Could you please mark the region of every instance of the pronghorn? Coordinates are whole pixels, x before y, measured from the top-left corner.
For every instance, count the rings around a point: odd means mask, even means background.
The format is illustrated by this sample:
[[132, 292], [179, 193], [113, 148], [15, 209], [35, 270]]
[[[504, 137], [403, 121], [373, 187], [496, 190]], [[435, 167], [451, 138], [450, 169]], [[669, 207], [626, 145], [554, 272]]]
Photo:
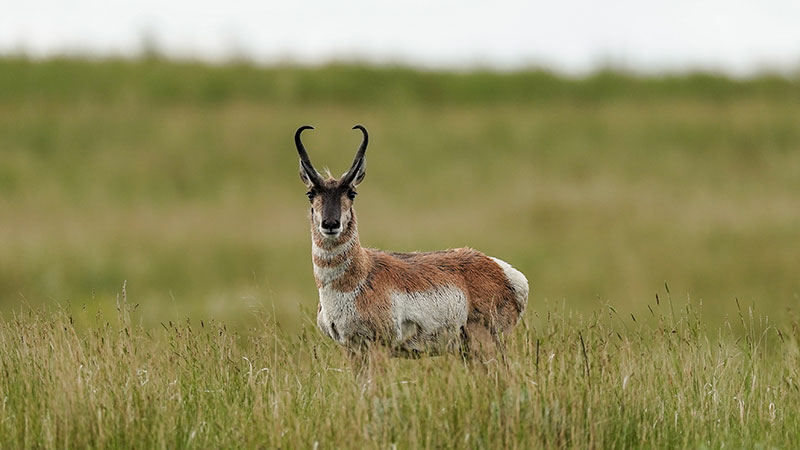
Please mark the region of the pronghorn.
[[490, 356], [501, 343], [501, 335], [514, 327], [526, 308], [529, 290], [527, 277], [507, 263], [470, 248], [421, 253], [394, 253], [361, 247], [353, 205], [357, 187], [365, 177], [365, 155], [369, 137], [366, 129], [360, 125], [352, 127], [361, 131], [363, 138], [350, 169], [338, 180], [329, 175], [325, 179], [313, 166], [301, 139], [302, 131], [314, 128], [307, 125], [296, 130], [295, 141], [300, 161], [300, 178], [309, 189], [313, 271], [319, 294], [317, 324], [323, 333], [345, 347], [356, 362], [365, 356], [369, 348], [387, 348], [392, 356], [417, 356], [459, 351], [466, 357]]

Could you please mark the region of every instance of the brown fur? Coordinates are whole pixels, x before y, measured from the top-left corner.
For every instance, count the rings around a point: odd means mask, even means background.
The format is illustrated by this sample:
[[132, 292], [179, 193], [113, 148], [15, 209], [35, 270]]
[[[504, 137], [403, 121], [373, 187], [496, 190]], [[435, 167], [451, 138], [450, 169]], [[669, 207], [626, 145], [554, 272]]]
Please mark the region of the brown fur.
[[[362, 248], [358, 237], [356, 216], [350, 207], [351, 219], [347, 227], [334, 242], [326, 242], [312, 219], [312, 233], [315, 244], [322, 248], [333, 249], [354, 238], [349, 250], [331, 259], [313, 257], [314, 263], [322, 267], [331, 267], [350, 261], [343, 275], [332, 282], [330, 287], [341, 292], [350, 292], [360, 286], [360, 293], [356, 299], [356, 308], [360, 316], [377, 334], [376, 338], [390, 339], [385, 335], [391, 328], [391, 292], [403, 292], [408, 293], [429, 291], [443, 285], [457, 286], [466, 294], [468, 303], [468, 320], [466, 332], [472, 343], [466, 342], [469, 347], [487, 347], [484, 330], [493, 336], [510, 331], [516, 323], [521, 312], [503, 271], [494, 261], [479, 251], [469, 248], [463, 248], [433, 252], [398, 253]], [[318, 288], [322, 286], [321, 280], [316, 279]]]

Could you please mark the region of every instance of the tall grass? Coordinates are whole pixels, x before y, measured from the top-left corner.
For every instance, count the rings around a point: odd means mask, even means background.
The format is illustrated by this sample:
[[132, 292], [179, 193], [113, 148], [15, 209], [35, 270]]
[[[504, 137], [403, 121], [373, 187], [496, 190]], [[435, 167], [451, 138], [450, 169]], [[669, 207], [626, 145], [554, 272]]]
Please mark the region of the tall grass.
[[218, 322], [187, 320], [163, 323], [161, 329], [148, 331], [139, 324], [139, 314], [122, 293], [115, 323], [98, 322], [81, 332], [72, 323], [84, 311], [27, 309], [0, 320], [0, 448], [378, 448], [532, 448], [794, 448], [800, 445], [800, 335], [796, 320], [779, 327], [748, 309], [719, 329], [704, 326], [696, 304], [663, 300], [650, 304], [635, 316], [620, 316], [611, 305], [584, 317], [559, 308], [542, 307], [527, 317], [508, 342], [508, 364], [467, 365], [457, 357], [384, 361], [372, 378], [355, 378], [336, 344], [322, 338], [308, 321], [300, 334], [285, 334], [265, 315], [258, 327], [241, 336]]

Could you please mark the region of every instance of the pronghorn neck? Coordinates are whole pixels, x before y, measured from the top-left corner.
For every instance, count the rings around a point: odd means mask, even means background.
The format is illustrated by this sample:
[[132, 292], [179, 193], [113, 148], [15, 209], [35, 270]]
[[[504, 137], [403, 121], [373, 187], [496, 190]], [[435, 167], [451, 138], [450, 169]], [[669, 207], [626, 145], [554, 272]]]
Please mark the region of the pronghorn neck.
[[312, 223], [312, 259], [314, 267], [314, 275], [318, 288], [331, 288], [341, 291], [349, 291], [366, 275], [365, 270], [367, 266], [367, 256], [365, 251], [361, 246], [358, 234], [356, 218], [354, 212], [351, 212], [351, 218], [345, 230], [334, 240], [328, 240], [320, 233], [317, 226]]

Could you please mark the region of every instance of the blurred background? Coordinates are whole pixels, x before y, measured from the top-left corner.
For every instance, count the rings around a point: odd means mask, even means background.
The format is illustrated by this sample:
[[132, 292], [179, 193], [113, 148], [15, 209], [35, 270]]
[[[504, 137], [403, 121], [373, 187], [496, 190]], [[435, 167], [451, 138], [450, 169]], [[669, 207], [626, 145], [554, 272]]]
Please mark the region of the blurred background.
[[779, 320], [800, 298], [800, 4], [789, 1], [759, 2], [509, 2], [341, 2], [267, 3], [35, 1], [5, 5], [0, 21], [0, 311], [18, 310], [22, 304], [62, 304], [113, 315], [116, 296], [127, 279], [128, 295], [148, 324], [187, 318], [224, 320], [236, 328], [248, 325], [264, 310], [286, 329], [295, 329], [315, 310], [317, 295], [312, 276], [307, 199], [298, 175], [293, 133], [303, 123], [318, 127], [304, 139], [315, 165], [340, 173], [348, 168], [361, 136], [349, 128], [360, 122], [370, 129], [369, 171], [357, 202], [362, 244], [401, 252], [470, 246], [510, 262], [526, 274], [533, 289], [530, 315], [556, 307], [585, 313], [609, 302], [619, 311], [641, 314], [668, 282], [673, 299], [703, 302], [706, 320], [716, 321], [736, 312], [735, 299]]

